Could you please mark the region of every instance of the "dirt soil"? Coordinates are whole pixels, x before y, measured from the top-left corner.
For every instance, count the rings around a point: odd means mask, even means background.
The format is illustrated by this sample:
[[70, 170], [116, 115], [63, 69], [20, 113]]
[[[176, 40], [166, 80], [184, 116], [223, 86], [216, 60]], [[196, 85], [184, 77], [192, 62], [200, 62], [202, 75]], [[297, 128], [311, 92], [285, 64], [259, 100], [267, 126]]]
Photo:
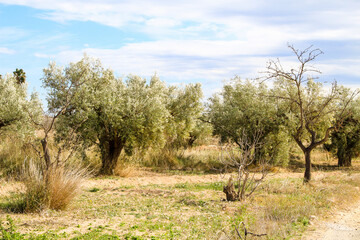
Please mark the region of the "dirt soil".
[[360, 240], [360, 201], [354, 205], [342, 211], [334, 213], [330, 216], [324, 221], [316, 221], [314, 218], [314, 224], [305, 234], [302, 238], [302, 240]]
[[[223, 175], [216, 174], [210, 175], [188, 175], [166, 174], [143, 171], [136, 174], [136, 177], [122, 178], [99, 178], [89, 179], [84, 182], [82, 187], [84, 192], [95, 187], [105, 190], [109, 190], [131, 185], [136, 189], [128, 189], [127, 192], [138, 191], [146, 191], [137, 188], [137, 187], [149, 185], [172, 185], [182, 183], [201, 183], [225, 181], [229, 178], [229, 174]], [[360, 240], [360, 202], [346, 210], [334, 212], [326, 221], [315, 218], [310, 220], [312, 224], [309, 229], [301, 239], [304, 240], [314, 240], [321, 239], [330, 240], [334, 239], [339, 240]], [[22, 223], [19, 227], [23, 233], [34, 231], [34, 227], [38, 226], [40, 231], [62, 227], [64, 227], [64, 232], [70, 233], [76, 230], [82, 232], [86, 232], [86, 228], [90, 225], [105, 225], [109, 223], [107, 219], [78, 219], [74, 217], [76, 215], [67, 216], [64, 214], [50, 211], [39, 214], [17, 214], [15, 218], [20, 218]], [[8, 196], [13, 192], [23, 191], [22, 183], [14, 182], [9, 182], [0, 179], [0, 197]], [[282, 178], [289, 177], [301, 178], [303, 173], [278, 172], [279, 173], [271, 174], [267, 178]], [[325, 177], [336, 173], [313, 172], [313, 179], [321, 179]], [[81, 228], [75, 227], [81, 223]], [[0, 211], [0, 218], [2, 214]]]

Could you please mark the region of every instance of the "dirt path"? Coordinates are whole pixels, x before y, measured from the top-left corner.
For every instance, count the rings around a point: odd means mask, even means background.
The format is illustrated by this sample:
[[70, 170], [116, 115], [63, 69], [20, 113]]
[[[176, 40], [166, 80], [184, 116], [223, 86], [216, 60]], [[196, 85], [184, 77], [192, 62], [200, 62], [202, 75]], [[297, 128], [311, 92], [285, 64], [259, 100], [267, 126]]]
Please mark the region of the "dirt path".
[[313, 227], [304, 236], [301, 240], [359, 240], [360, 238], [360, 202], [352, 206], [352, 207], [334, 214], [326, 221], [315, 223]]

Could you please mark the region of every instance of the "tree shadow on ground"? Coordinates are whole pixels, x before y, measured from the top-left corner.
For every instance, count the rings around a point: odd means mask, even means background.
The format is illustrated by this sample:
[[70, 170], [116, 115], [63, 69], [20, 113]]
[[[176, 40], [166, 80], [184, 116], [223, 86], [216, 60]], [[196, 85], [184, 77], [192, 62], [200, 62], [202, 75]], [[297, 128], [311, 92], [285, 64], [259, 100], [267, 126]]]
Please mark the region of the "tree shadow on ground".
[[[312, 170], [315, 171], [338, 171], [336, 170], [343, 171], [360, 171], [360, 166], [357, 164], [353, 164], [353, 166], [349, 167], [340, 167], [336, 164], [324, 163], [312, 163]], [[288, 166], [293, 172], [303, 171], [305, 167], [305, 164], [303, 160], [299, 158], [291, 158]]]

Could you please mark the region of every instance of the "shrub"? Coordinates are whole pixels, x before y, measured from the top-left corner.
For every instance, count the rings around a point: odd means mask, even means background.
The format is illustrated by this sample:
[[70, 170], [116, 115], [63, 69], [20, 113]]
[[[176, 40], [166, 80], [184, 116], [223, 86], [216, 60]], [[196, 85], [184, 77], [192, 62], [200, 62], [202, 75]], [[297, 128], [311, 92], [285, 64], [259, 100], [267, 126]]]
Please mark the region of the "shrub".
[[66, 208], [74, 197], [77, 195], [83, 180], [88, 174], [87, 170], [77, 167], [70, 168], [68, 167], [53, 167], [45, 171], [40, 165], [30, 161], [26, 169], [23, 173], [23, 182], [25, 186], [25, 193], [23, 197], [23, 212], [29, 212], [40, 211], [47, 208], [58, 210], [62, 210]]

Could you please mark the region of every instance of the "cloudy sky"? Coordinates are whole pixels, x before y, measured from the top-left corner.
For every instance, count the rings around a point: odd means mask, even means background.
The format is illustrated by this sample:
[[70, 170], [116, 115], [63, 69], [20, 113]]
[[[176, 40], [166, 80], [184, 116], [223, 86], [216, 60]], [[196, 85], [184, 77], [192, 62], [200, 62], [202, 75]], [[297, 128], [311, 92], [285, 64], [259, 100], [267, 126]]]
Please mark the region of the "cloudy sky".
[[224, 80], [228, 80], [237, 75], [243, 78], [256, 78], [265, 67], [267, 60], [279, 57], [286, 65], [296, 61], [287, 47], [288, 42], [301, 49], [313, 45], [325, 52], [316, 60], [316, 66], [323, 72], [321, 79], [330, 81], [336, 79], [339, 83], [352, 87], [360, 87], [360, 1], [356, 0], [209, 0], [69, 0], [0, 0], [0, 74], [11, 72], [16, 68], [23, 68], [27, 74], [30, 88], [41, 92], [42, 69], [51, 61], [64, 65], [70, 62], [79, 60], [85, 52], [91, 56], [100, 58], [104, 65], [113, 69], [118, 76], [126, 76], [133, 73], [146, 78], [156, 73], [165, 81], [170, 84], [201, 82], [206, 96], [221, 88]]

